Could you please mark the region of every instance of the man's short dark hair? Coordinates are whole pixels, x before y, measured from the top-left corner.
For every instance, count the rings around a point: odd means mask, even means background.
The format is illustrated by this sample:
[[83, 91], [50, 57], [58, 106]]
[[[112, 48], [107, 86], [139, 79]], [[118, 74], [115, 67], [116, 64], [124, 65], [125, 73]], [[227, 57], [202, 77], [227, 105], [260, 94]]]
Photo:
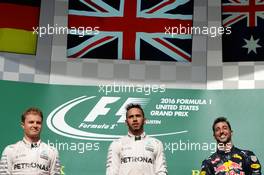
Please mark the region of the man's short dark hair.
[[140, 104], [135, 104], [131, 103], [127, 105], [126, 108], [126, 118], [128, 114], [128, 111], [133, 108], [136, 108], [141, 110], [143, 117], [145, 117], [144, 112]]
[[21, 116], [21, 122], [25, 123], [23, 122], [25, 122], [26, 115], [31, 114], [39, 115], [40, 116], [42, 121], [43, 121], [43, 114], [41, 110], [35, 107], [31, 107], [29, 108], [23, 112], [23, 114]]
[[228, 126], [231, 131], [232, 131], [231, 126], [228, 120], [226, 119], [228, 118], [223, 117], [219, 117], [215, 119], [213, 123], [212, 128], [213, 132], [215, 132], [215, 128], [214, 128], [216, 124], [220, 122], [224, 122], [227, 123]]

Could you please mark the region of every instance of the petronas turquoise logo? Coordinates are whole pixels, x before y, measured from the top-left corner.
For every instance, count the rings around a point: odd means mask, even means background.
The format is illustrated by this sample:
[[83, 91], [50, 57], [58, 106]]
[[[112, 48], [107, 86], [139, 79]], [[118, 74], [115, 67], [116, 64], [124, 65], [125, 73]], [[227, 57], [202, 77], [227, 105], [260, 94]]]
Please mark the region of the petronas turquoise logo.
[[[145, 98], [125, 97], [113, 97], [105, 96], [101, 97], [91, 96], [82, 96], [77, 98], [70, 100], [55, 108], [48, 116], [47, 121], [47, 125], [51, 131], [55, 133], [63, 136], [77, 139], [88, 140], [93, 140], [110, 141], [118, 138], [124, 135], [118, 134], [120, 129], [126, 127], [124, 123], [125, 121], [125, 107], [130, 103], [139, 103], [144, 107], [149, 103], [150, 99], [149, 98]], [[87, 111], [87, 116], [75, 116], [80, 114], [78, 113], [74, 115], [69, 115], [72, 110], [81, 106], [82, 105], [81, 110]], [[155, 134], [150, 134], [153, 136], [158, 136], [173, 135], [183, 133], [188, 131], [180, 131], [178, 132], [170, 132]], [[79, 120], [77, 125], [66, 121], [72, 118]], [[87, 105], [93, 101], [97, 102], [92, 108], [87, 110]], [[114, 116], [108, 114], [114, 110], [115, 110]], [[120, 105], [119, 101], [125, 101]], [[113, 106], [113, 104], [115, 109], [108, 106]]]

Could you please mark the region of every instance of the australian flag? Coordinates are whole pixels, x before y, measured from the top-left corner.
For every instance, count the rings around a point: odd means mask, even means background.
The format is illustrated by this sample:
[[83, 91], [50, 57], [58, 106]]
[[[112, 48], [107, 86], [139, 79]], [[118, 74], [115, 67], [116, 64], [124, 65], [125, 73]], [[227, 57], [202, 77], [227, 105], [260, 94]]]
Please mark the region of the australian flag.
[[[68, 35], [67, 42], [67, 54], [68, 58], [120, 59], [127, 60], [145, 60], [168, 61], [191, 62], [192, 40], [192, 35], [188, 33], [171, 35], [166, 33], [166, 29], [174, 27], [192, 27], [193, 11], [193, 0], [69, 0], [68, 27], [71, 31]], [[73, 29], [82, 29], [84, 28], [92, 29], [92, 31], [77, 32]]]
[[226, 62], [252, 61], [264, 61], [264, 0], [222, 0], [222, 23], [224, 27], [231, 27], [231, 34], [229, 35], [227, 34], [223, 35], [222, 43], [223, 55], [223, 61]]

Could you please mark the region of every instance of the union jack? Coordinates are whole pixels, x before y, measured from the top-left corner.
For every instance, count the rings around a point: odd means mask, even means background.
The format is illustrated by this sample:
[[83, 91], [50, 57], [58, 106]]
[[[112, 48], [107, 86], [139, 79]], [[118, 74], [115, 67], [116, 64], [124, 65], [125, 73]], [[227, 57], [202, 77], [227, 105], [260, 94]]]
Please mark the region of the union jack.
[[69, 0], [68, 28], [92, 27], [99, 27], [99, 34], [87, 34], [81, 38], [79, 33], [70, 33], [68, 36], [68, 49], [67, 56], [73, 58], [101, 58], [110, 59], [141, 60], [177, 61], [186, 62], [191, 62], [192, 34], [174, 35], [165, 34], [165, 27], [192, 27], [193, 5], [193, 0], [111, 0]]
[[250, 27], [256, 27], [257, 25], [258, 17], [262, 19], [264, 19], [264, 0], [228, 0], [228, 2], [223, 3], [222, 8], [222, 13], [224, 18], [223, 21], [223, 26], [227, 27], [245, 18], [247, 19], [247, 26]]

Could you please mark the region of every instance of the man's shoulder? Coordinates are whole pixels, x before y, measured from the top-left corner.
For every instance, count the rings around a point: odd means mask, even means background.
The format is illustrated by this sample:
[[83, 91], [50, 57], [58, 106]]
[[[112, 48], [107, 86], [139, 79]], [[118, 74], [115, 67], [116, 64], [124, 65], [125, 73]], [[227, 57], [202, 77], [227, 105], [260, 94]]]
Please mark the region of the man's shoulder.
[[[246, 165], [251, 167], [250, 168], [255, 172], [260, 172], [261, 170], [261, 164], [260, 164], [258, 159], [256, 155], [251, 150], [247, 150], [239, 149], [237, 147], [237, 151], [239, 151], [239, 155], [238, 152], [236, 156], [239, 158], [240, 155], [240, 158], [244, 160]], [[259, 173], [255, 173], [257, 174]]]
[[122, 143], [126, 142], [124, 141], [125, 137], [123, 136], [119, 138], [113, 140], [109, 146], [109, 150], [113, 151], [113, 150], [117, 151], [121, 149], [122, 145]]
[[154, 137], [146, 135], [147, 136], [145, 136], [147, 140], [153, 142], [157, 144], [162, 144], [162, 141]]
[[235, 147], [234, 151], [235, 149], [234, 153], [237, 153], [245, 157], [248, 157], [255, 156], [254, 152], [250, 150], [242, 149]]
[[123, 143], [121, 142], [123, 142], [127, 139], [126, 136], [121, 136], [120, 138], [114, 139], [111, 143], [111, 145], [119, 145]]
[[6, 146], [6, 149], [11, 149], [11, 150], [16, 148], [17, 147], [22, 146], [20, 145], [24, 142], [21, 140], [17, 141], [17, 142]]
[[52, 152], [57, 154], [58, 151], [56, 147], [50, 145], [44, 142], [41, 142], [41, 146], [44, 150], [45, 149], [49, 150], [49, 152]]
[[204, 159], [203, 163], [214, 162], [215, 161], [219, 161], [220, 159], [220, 158], [217, 153], [218, 152], [215, 152], [210, 155], [205, 159]]
[[15, 150], [20, 147], [22, 141], [21, 140], [19, 141], [15, 142], [17, 143], [10, 144], [5, 147], [3, 151], [3, 154], [10, 154], [16, 152]]

